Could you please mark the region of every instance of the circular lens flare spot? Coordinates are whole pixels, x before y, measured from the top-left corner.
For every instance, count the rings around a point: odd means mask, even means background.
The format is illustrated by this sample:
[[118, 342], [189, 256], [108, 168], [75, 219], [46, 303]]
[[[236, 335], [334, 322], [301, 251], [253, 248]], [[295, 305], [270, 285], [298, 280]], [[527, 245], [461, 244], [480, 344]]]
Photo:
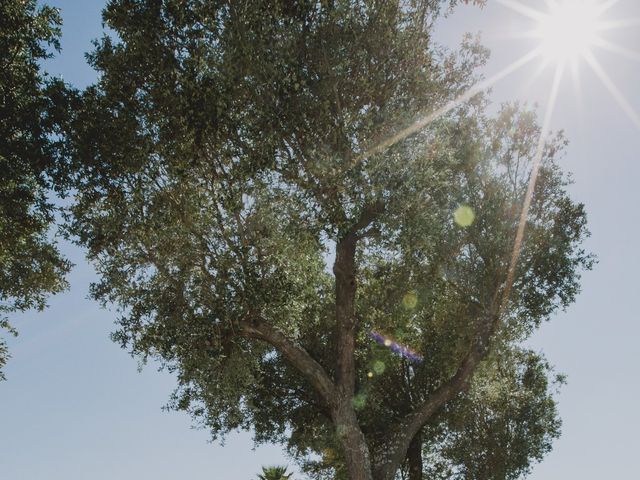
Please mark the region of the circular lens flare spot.
[[418, 300], [417, 295], [414, 291], [406, 293], [403, 297], [402, 302], [402, 303], [405, 308], [410, 309], [414, 309], [417, 305]]
[[373, 370], [376, 374], [380, 375], [384, 373], [386, 366], [384, 362], [379, 360], [374, 362], [373, 366]]
[[455, 211], [453, 215], [456, 224], [461, 227], [468, 227], [472, 225], [475, 219], [475, 214], [472, 208], [466, 205], [460, 205]]
[[366, 403], [366, 395], [362, 393], [357, 393], [352, 399], [352, 403], [353, 407], [355, 410], [359, 410], [365, 407]]

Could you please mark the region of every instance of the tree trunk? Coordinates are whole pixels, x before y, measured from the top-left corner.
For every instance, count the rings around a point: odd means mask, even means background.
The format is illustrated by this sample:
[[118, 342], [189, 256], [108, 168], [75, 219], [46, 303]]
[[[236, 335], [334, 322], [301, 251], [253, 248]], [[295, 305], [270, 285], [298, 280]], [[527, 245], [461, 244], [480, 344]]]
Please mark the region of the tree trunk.
[[411, 441], [407, 454], [409, 469], [409, 480], [422, 480], [423, 461], [422, 456], [422, 438], [420, 433], [417, 433]]
[[335, 381], [337, 392], [337, 398], [332, 414], [337, 433], [341, 443], [350, 480], [373, 480], [372, 467], [367, 443], [359, 424], [352, 403], [355, 390], [356, 377], [354, 356], [356, 344], [356, 331], [358, 327], [355, 310], [356, 284], [356, 266], [355, 257], [359, 231], [370, 225], [376, 215], [383, 208], [377, 203], [372, 206], [365, 207], [358, 221], [336, 244], [336, 256], [333, 268], [335, 279], [336, 325], [336, 366]]
[[347, 469], [350, 480], [372, 480], [373, 478], [368, 446], [359, 425], [349, 398], [348, 402], [342, 402], [335, 413], [334, 418], [337, 433], [341, 443]]
[[355, 367], [354, 362], [356, 321], [355, 314], [355, 304], [356, 286], [355, 263], [356, 240], [352, 235], [337, 243], [335, 262], [333, 268], [336, 281], [335, 287], [336, 305], [337, 350], [336, 369], [336, 384], [342, 395], [352, 397], [355, 385]]

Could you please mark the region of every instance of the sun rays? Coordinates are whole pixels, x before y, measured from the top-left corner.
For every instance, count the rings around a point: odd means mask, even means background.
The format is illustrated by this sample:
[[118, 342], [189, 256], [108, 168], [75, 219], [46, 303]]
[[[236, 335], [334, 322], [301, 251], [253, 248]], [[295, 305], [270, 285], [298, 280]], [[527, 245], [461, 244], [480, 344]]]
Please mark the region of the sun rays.
[[640, 128], [640, 117], [615, 82], [606, 72], [597, 59], [595, 50], [602, 50], [635, 61], [640, 61], [640, 52], [621, 46], [606, 38], [606, 33], [612, 30], [640, 26], [640, 19], [636, 18], [615, 20], [605, 19], [604, 15], [622, 0], [546, 0], [547, 12], [538, 11], [515, 0], [497, 0], [497, 2], [515, 12], [528, 17], [535, 23], [528, 35], [538, 39], [543, 51], [544, 67], [550, 63], [569, 65], [575, 86], [580, 90], [580, 80], [579, 67], [580, 63], [586, 64], [596, 76], [636, 127]]
[[554, 110], [557, 102], [561, 82], [565, 68], [565, 63], [559, 63], [556, 67], [554, 78], [538, 142], [530, 176], [527, 190], [521, 211], [516, 236], [508, 270], [500, 308], [500, 312], [506, 308], [510, 295], [513, 284], [516, 269], [521, 250], [529, 212], [541, 164]]
[[590, 53], [585, 56], [585, 60], [613, 97], [614, 99], [638, 129], [640, 129], [640, 117], [636, 111], [608, 74], [605, 71], [593, 54]]
[[475, 85], [461, 95], [422, 117], [385, 139], [376, 143], [354, 159], [356, 163], [381, 152], [423, 129], [436, 120], [530, 63], [535, 59], [541, 60], [539, 66], [530, 77], [530, 83], [537, 81], [545, 69], [554, 64], [555, 71], [527, 190], [523, 203], [500, 307], [504, 309], [508, 301], [523, 240], [530, 207], [547, 138], [562, 82], [566, 72], [570, 72], [575, 90], [580, 96], [581, 88], [581, 65], [585, 64], [600, 81], [618, 105], [640, 131], [640, 116], [612, 78], [601, 65], [596, 56], [596, 50], [603, 50], [627, 59], [640, 62], [640, 52], [625, 47], [605, 38], [607, 33], [613, 30], [640, 26], [640, 18], [609, 19], [604, 16], [623, 0], [544, 0], [545, 10], [540, 10], [516, 0], [495, 0], [496, 2], [531, 21], [531, 29], [512, 37], [535, 39], [537, 46], [531, 51], [513, 62], [491, 77]]
[[567, 71], [564, 67], [568, 65], [575, 85], [579, 87], [579, 66], [580, 62], [588, 64], [615, 100], [640, 129], [640, 118], [613, 81], [600, 66], [593, 51], [599, 48], [632, 60], [640, 61], [640, 52], [618, 45], [602, 36], [609, 30], [635, 26], [640, 26], [640, 18], [615, 20], [604, 19], [603, 15], [622, 0], [546, 0], [547, 11], [541, 11], [515, 0], [496, 0], [496, 2], [529, 19], [533, 22], [531, 29], [513, 37], [537, 38], [538, 46], [491, 77], [478, 83], [464, 93], [437, 109], [416, 120], [408, 126], [368, 148], [354, 160], [357, 162], [381, 152], [424, 128], [431, 123], [525, 66], [537, 58], [541, 63], [531, 79], [533, 83], [551, 63], [562, 64], [562, 72]]
[[524, 35], [536, 38], [542, 51], [543, 63], [536, 76], [550, 63], [555, 63], [555, 73], [527, 190], [522, 207], [517, 231], [500, 307], [501, 312], [507, 306], [522, 245], [528, 216], [543, 154], [562, 79], [567, 66], [569, 65], [574, 86], [579, 95], [581, 90], [580, 71], [580, 64], [585, 63], [598, 78], [616, 102], [638, 129], [640, 129], [640, 116], [596, 58], [594, 51], [599, 48], [631, 60], [640, 61], [640, 53], [616, 44], [603, 37], [610, 30], [640, 25], [640, 19], [604, 20], [603, 15], [621, 1], [619, 0], [546, 0], [547, 12], [539, 11], [514, 0], [496, 0], [502, 5], [531, 19], [534, 23], [533, 29]]
[[475, 85], [465, 92], [456, 98], [450, 101], [440, 108], [417, 120], [407, 127], [362, 153], [356, 160], [358, 161], [383, 151], [413, 134], [421, 130], [431, 123], [457, 107], [468, 101], [478, 94], [489, 89], [500, 80], [520, 69], [541, 55], [541, 49], [536, 49], [509, 65], [493, 76]]

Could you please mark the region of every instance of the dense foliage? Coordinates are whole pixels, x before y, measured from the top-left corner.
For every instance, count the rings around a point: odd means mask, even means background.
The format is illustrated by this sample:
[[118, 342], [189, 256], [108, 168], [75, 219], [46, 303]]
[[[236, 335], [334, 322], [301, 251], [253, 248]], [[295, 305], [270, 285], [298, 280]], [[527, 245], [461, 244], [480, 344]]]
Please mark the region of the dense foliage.
[[[179, 383], [172, 406], [188, 411], [217, 437], [237, 428], [255, 428], [257, 441], [283, 441], [315, 477], [388, 480], [406, 474], [413, 478], [508, 479], [521, 475], [547, 451], [560, 429], [552, 393], [557, 380], [541, 355], [523, 349], [521, 344], [543, 320], [576, 299], [580, 271], [592, 264], [580, 245], [587, 233], [584, 209], [566, 195], [567, 180], [555, 162], [565, 142], [559, 134], [545, 145], [521, 251], [513, 248], [540, 132], [533, 112], [507, 104], [494, 119], [484, 114], [486, 99], [478, 97], [430, 123], [418, 132], [394, 142], [383, 141], [467, 89], [476, 81], [474, 70], [485, 61], [486, 51], [469, 37], [454, 54], [431, 42], [432, 25], [453, 2], [430, 0], [405, 2], [297, 1], [111, 0], [103, 14], [111, 33], [98, 42], [90, 59], [101, 78], [84, 92], [72, 131], [74, 185], [78, 192], [70, 229], [95, 263], [102, 280], [93, 287], [95, 298], [120, 306], [119, 329], [113, 337], [136, 356], [157, 358], [177, 373]], [[402, 356], [389, 347], [392, 339], [415, 354]], [[510, 269], [514, 252], [520, 254], [516, 269]]]
[[[36, 8], [36, 0], [1, 0], [0, 5], [0, 327], [15, 333], [5, 316], [12, 312], [44, 307], [47, 294], [58, 292], [66, 286], [63, 279], [68, 267], [48, 235], [54, 216], [54, 207], [47, 197], [52, 186], [52, 178], [61, 163], [61, 151], [60, 130], [61, 120], [67, 116], [65, 86], [58, 80], [50, 78], [41, 72], [40, 63], [51, 55], [49, 49], [57, 49], [61, 21], [57, 11], [49, 7]], [[6, 344], [0, 341], [0, 369], [7, 359]]]

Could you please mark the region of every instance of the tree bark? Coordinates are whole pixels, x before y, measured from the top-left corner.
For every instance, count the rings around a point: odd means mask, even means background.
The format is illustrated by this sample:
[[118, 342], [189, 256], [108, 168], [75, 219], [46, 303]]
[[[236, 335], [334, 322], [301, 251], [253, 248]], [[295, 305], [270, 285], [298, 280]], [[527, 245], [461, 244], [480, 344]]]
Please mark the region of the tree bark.
[[420, 432], [415, 435], [410, 444], [407, 452], [407, 456], [409, 468], [409, 480], [422, 480], [423, 461], [422, 456], [422, 436]]
[[355, 389], [356, 370], [355, 365], [356, 333], [358, 326], [355, 308], [356, 286], [356, 264], [355, 259], [357, 243], [363, 230], [367, 228], [384, 208], [383, 203], [377, 202], [364, 207], [358, 220], [336, 243], [336, 256], [333, 268], [335, 279], [336, 351], [336, 364], [335, 383], [338, 397], [333, 414], [333, 418], [337, 433], [343, 448], [346, 465], [350, 480], [372, 480], [373, 476], [369, 450], [365, 437], [360, 427], [352, 402]]
[[357, 222], [339, 239], [336, 245], [336, 255], [333, 267], [335, 280], [336, 320], [337, 346], [336, 385], [341, 394], [349, 397], [349, 401], [354, 392], [355, 384], [355, 366], [354, 362], [355, 344], [357, 325], [355, 308], [356, 284], [356, 267], [355, 258], [357, 243], [362, 237], [362, 231], [367, 228], [384, 209], [384, 204], [378, 201], [364, 206]]
[[335, 278], [337, 352], [335, 384], [338, 392], [338, 403], [334, 416], [334, 424], [343, 449], [346, 465], [350, 480], [372, 480], [372, 473], [368, 447], [352, 405], [352, 400], [355, 390], [355, 363], [354, 359], [356, 331], [355, 300], [356, 286], [355, 256], [357, 240], [353, 231], [336, 244], [336, 257], [333, 269]]
[[335, 411], [334, 416], [334, 423], [336, 426], [336, 430], [344, 452], [345, 462], [350, 480], [373, 480], [370, 456], [368, 446], [359, 424], [354, 410], [351, 404], [351, 400], [349, 397], [348, 402], [342, 402]]
[[342, 396], [352, 396], [355, 386], [355, 367], [354, 362], [356, 321], [355, 320], [355, 303], [356, 285], [355, 262], [356, 240], [355, 236], [350, 234], [336, 244], [336, 257], [333, 268], [336, 281], [335, 283], [337, 344], [336, 384]]

